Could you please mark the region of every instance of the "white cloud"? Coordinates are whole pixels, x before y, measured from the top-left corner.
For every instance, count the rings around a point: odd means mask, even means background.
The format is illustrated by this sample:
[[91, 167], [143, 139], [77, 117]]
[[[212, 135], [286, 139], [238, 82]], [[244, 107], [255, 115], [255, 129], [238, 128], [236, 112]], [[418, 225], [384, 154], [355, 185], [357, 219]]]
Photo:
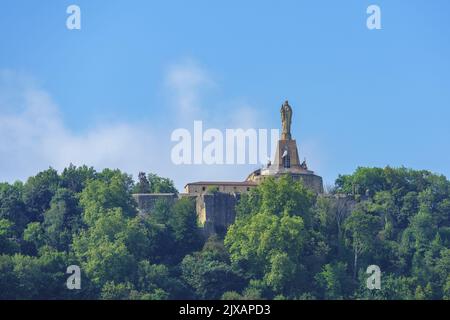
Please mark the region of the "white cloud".
[[167, 87], [177, 114], [181, 119], [188, 115], [193, 116], [198, 115], [202, 108], [202, 95], [206, 89], [210, 89], [215, 86], [215, 84], [208, 73], [196, 63], [191, 60], [188, 60], [181, 63], [171, 65], [168, 69], [166, 74], [165, 81], [166, 87]]
[[151, 149], [146, 147], [153, 145], [153, 138], [145, 125], [120, 123], [104, 125], [83, 133], [74, 133], [65, 126], [58, 107], [52, 100], [49, 94], [29, 83], [25, 84], [20, 75], [9, 72], [2, 72], [0, 76], [0, 102], [0, 180], [12, 181], [18, 179], [23, 179], [51, 166], [60, 171], [71, 163], [78, 165], [85, 164], [100, 169], [107, 167], [118, 168], [133, 173], [137, 170], [151, 166], [156, 160]]
[[[164, 77], [172, 114], [176, 114], [175, 123], [168, 124], [166, 131], [151, 132], [152, 123], [104, 123], [84, 132], [75, 132], [66, 126], [59, 107], [52, 99], [49, 93], [42, 89], [29, 76], [9, 71], [0, 71], [0, 181], [8, 181], [23, 180], [50, 166], [60, 171], [71, 163], [78, 165], [86, 164], [100, 170], [107, 167], [120, 169], [135, 176], [140, 171], [152, 172], [173, 179], [180, 190], [188, 182], [200, 180], [242, 180], [255, 167], [248, 165], [233, 165], [213, 166], [205, 165], [177, 166], [171, 163], [170, 152], [175, 143], [170, 141], [170, 132], [180, 126], [192, 130], [193, 120], [199, 119], [204, 121], [205, 129], [215, 126], [225, 128], [243, 128], [256, 127], [258, 113], [254, 107], [239, 100], [229, 101], [216, 101], [212, 104], [208, 102], [207, 96], [216, 85], [207, 71], [191, 61], [170, 66]], [[221, 116], [213, 108], [218, 106], [231, 111]]]
[[[225, 134], [225, 129], [247, 128], [257, 128], [261, 127], [258, 110], [242, 98], [234, 99], [228, 99], [218, 98], [210, 93], [215, 93], [219, 86], [208, 71], [192, 60], [184, 60], [183, 62], [171, 65], [167, 70], [165, 78], [165, 84], [173, 112], [177, 115], [173, 129], [180, 128], [188, 129], [192, 133], [194, 120], [201, 120], [203, 124], [203, 131], [212, 128], [219, 128]], [[169, 175], [175, 179], [177, 187], [181, 190], [187, 182], [210, 180], [217, 181], [243, 181], [252, 170], [258, 169], [258, 165], [174, 165], [170, 168]], [[172, 142], [171, 146], [176, 145]]]
[[[231, 114], [229, 123], [231, 124], [233, 128], [241, 128], [245, 129], [252, 128], [258, 128], [263, 123], [260, 118], [259, 114], [256, 108], [245, 102], [239, 102], [235, 104], [235, 105]], [[266, 128], [269, 129], [271, 128]]]

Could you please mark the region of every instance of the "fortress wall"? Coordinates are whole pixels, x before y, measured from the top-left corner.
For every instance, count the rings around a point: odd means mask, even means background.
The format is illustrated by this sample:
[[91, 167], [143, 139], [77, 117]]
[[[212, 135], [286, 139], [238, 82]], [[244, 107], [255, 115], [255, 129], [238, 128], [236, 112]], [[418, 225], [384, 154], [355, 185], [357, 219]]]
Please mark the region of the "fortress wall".
[[[322, 177], [312, 174], [304, 174], [288, 173], [292, 176], [293, 180], [301, 180], [306, 187], [309, 188], [318, 194], [322, 194], [324, 193]], [[249, 179], [258, 183], [262, 183], [265, 179], [272, 177], [276, 178], [284, 174], [282, 173], [278, 174], [275, 174], [270, 176], [268, 175], [260, 175], [250, 176]]]
[[[240, 198], [240, 194], [233, 194], [216, 192], [216, 193], [196, 195], [196, 196], [184, 194], [179, 196], [186, 197], [195, 198], [198, 221], [202, 226], [198, 231], [206, 238], [214, 234], [223, 235], [231, 224], [233, 224], [236, 218], [236, 214], [235, 207]], [[161, 199], [173, 202], [179, 199], [176, 194], [134, 194], [133, 196], [137, 201], [140, 214], [150, 214], [157, 200]], [[356, 205], [356, 201], [352, 197], [343, 195], [337, 195], [319, 194], [319, 197], [325, 197], [333, 201], [336, 210], [342, 211], [344, 215], [348, 215]], [[321, 178], [313, 175], [309, 175], [306, 177], [317, 177], [308, 182], [316, 185], [317, 188], [321, 187]]]
[[134, 194], [132, 195], [136, 202], [137, 202], [138, 208], [140, 214], [150, 214], [158, 200], [168, 201], [168, 202], [172, 203], [178, 198], [177, 194], [173, 193], [162, 193], [160, 194]]
[[292, 176], [294, 180], [301, 180], [305, 186], [311, 189], [317, 193], [319, 194], [323, 194], [324, 193], [322, 177], [312, 174], [301, 174], [297, 175], [293, 174]]
[[216, 192], [211, 194], [204, 194], [197, 196], [196, 204], [199, 221], [203, 226], [205, 235], [208, 236], [215, 233], [220, 234], [225, 233], [227, 229], [234, 221], [236, 216], [235, 207], [240, 197], [238, 194], [232, 194]]

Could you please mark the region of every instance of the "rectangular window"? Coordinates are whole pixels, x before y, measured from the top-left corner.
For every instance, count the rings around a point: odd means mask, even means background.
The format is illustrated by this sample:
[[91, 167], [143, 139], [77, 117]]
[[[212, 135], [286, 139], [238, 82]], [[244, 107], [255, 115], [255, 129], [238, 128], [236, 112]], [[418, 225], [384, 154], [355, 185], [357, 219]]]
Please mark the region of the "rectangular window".
[[291, 164], [290, 163], [290, 156], [289, 154], [287, 155], [283, 158], [283, 164], [284, 168], [290, 168]]

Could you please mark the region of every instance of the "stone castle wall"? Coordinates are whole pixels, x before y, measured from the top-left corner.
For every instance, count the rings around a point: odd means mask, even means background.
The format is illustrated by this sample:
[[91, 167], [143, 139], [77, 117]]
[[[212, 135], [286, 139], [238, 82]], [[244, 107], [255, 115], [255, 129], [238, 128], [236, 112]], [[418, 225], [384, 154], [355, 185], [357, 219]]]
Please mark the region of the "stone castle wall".
[[178, 195], [173, 193], [161, 194], [132, 194], [137, 204], [139, 214], [144, 215], [150, 215], [158, 201], [166, 201], [173, 204], [181, 198], [184, 197], [189, 197], [195, 200], [198, 223], [204, 227], [200, 230], [205, 237], [207, 237], [213, 234], [224, 234], [229, 226], [234, 223], [236, 215], [235, 211], [235, 207], [240, 197], [240, 194], [233, 194], [216, 192], [214, 193], [206, 193], [197, 195], [183, 194]]
[[[215, 234], [224, 235], [229, 226], [234, 223], [236, 216], [236, 212], [235, 207], [240, 198], [240, 194], [233, 194], [216, 192], [214, 193], [207, 193], [195, 196], [183, 194], [179, 197], [175, 194], [134, 194], [133, 196], [137, 202], [140, 214], [150, 214], [158, 200], [168, 201], [173, 203], [182, 197], [190, 197], [195, 199], [198, 222], [203, 227], [199, 230], [205, 238]], [[318, 197], [325, 197], [333, 201], [333, 205], [335, 209], [340, 211], [343, 216], [349, 215], [357, 203], [351, 196], [337, 195], [328, 195], [322, 194]]]
[[323, 182], [322, 177], [312, 174], [294, 174], [292, 175], [294, 180], [301, 180], [305, 186], [313, 190], [317, 193], [322, 195], [324, 191], [323, 186]]
[[[318, 194], [323, 194], [324, 191], [323, 186], [323, 182], [322, 177], [314, 174], [293, 173], [287, 172], [286, 174], [291, 175], [294, 181], [302, 180], [304, 186], [312, 190]], [[265, 178], [266, 179], [270, 177], [279, 177], [284, 174], [281, 170], [280, 173], [271, 176], [267, 175], [252, 175], [249, 179], [258, 183], [259, 184], [263, 182]]]
[[201, 225], [203, 225], [203, 233], [207, 236], [214, 234], [224, 234], [230, 225], [234, 223], [236, 216], [235, 207], [240, 198], [239, 194], [233, 194], [216, 192], [216, 193], [198, 195], [196, 199], [196, 204], [198, 219]]
[[134, 198], [138, 206], [138, 210], [140, 214], [151, 214], [151, 212], [154, 208], [157, 201], [167, 201], [168, 203], [172, 203], [178, 199], [178, 198], [177, 194], [173, 193], [161, 193], [157, 194], [133, 194], [133, 198]]

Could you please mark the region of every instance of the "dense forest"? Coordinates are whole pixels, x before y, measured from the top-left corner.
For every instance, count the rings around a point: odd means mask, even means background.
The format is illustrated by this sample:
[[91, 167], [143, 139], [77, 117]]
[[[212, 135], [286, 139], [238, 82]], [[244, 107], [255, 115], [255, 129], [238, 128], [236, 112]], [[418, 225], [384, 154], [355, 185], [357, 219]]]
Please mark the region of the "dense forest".
[[[248, 194], [242, 196], [236, 208], [238, 218], [225, 234], [204, 239], [200, 234], [193, 201], [186, 197], [172, 204], [160, 201], [150, 215], [139, 214], [132, 194], [136, 192], [176, 192], [172, 182], [153, 174], [140, 174], [136, 183], [129, 174], [107, 169], [100, 172], [86, 166], [78, 167], [72, 165], [59, 173], [51, 168], [29, 178], [26, 182], [0, 183], [0, 299], [450, 299], [450, 183], [444, 176], [403, 168], [358, 168], [353, 174], [339, 176], [333, 188], [325, 195], [318, 196], [287, 176], [277, 180], [269, 179]], [[378, 264], [382, 273], [380, 290], [369, 290], [366, 286], [366, 267]], [[66, 268], [77, 264], [81, 269], [81, 290], [68, 290]]]

